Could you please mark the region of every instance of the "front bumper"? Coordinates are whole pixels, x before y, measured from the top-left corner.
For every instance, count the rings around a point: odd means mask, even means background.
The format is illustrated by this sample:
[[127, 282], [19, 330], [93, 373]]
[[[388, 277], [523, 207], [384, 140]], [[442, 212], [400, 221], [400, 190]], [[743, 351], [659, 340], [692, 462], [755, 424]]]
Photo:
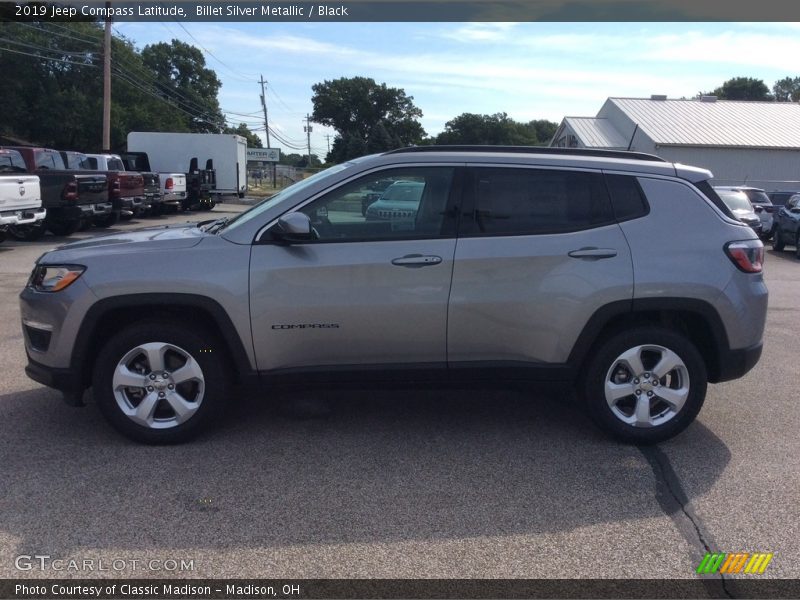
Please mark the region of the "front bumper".
[[80, 374], [70, 369], [60, 369], [47, 366], [37, 362], [28, 355], [28, 363], [25, 368], [25, 372], [28, 377], [37, 382], [46, 386], [71, 394], [83, 391], [83, 386], [81, 380]]

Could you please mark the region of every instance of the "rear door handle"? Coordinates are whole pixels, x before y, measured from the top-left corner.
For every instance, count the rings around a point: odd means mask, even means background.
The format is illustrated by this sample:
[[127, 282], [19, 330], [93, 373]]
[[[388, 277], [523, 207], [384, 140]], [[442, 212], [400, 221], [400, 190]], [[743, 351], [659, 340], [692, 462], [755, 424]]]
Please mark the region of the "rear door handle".
[[615, 249], [590, 247], [586, 247], [571, 251], [567, 254], [571, 257], [594, 260], [616, 257], [618, 252]]
[[391, 261], [393, 265], [412, 268], [416, 268], [440, 264], [442, 260], [441, 256], [415, 254], [411, 254], [402, 257], [396, 258]]

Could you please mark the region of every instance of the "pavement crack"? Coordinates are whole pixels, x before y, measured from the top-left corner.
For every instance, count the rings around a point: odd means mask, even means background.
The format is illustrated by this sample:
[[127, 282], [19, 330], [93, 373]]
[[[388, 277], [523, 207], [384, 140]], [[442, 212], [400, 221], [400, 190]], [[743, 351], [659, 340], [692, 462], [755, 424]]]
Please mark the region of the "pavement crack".
[[[687, 542], [694, 547], [701, 546], [703, 554], [717, 551], [711, 549], [716, 547], [710, 535], [705, 531], [700, 518], [691, 508], [689, 499], [678, 476], [675, 472], [667, 455], [659, 448], [655, 446], [648, 446], [638, 448], [652, 469], [656, 482], [656, 499], [664, 512], [673, 522], [678, 530]], [[700, 578], [711, 598], [735, 598], [728, 585], [728, 581], [723, 574], [719, 574], [719, 579]]]

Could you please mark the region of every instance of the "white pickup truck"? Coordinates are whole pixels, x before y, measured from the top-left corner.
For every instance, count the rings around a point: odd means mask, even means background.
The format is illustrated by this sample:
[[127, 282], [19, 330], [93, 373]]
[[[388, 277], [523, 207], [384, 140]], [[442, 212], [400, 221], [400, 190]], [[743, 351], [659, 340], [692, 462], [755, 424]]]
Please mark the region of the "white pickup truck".
[[5, 239], [8, 228], [13, 226], [39, 224], [46, 218], [46, 210], [42, 206], [40, 182], [38, 175], [28, 175], [24, 160], [20, 153], [14, 150], [0, 149], [0, 243]]
[[182, 173], [163, 173], [159, 172], [159, 176], [163, 201], [164, 205], [180, 211], [187, 196], [187, 192], [186, 175]]

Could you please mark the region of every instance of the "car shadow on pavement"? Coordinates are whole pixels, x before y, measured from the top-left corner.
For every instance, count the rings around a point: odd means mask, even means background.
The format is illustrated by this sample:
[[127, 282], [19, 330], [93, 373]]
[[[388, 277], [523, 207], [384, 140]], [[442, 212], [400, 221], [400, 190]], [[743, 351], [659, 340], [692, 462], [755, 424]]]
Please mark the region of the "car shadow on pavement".
[[[185, 445], [152, 447], [129, 442], [106, 425], [93, 404], [81, 409], [67, 407], [52, 390], [38, 389], [0, 396], [0, 421], [9, 425], [0, 441], [3, 484], [0, 494], [3, 516], [0, 531], [20, 540], [15, 551], [65, 556], [78, 547], [125, 549], [168, 548], [259, 548], [306, 544], [445, 539], [568, 531], [600, 523], [625, 522], [664, 516], [656, 496], [654, 471], [636, 447], [620, 444], [599, 433], [570, 402], [520, 391], [478, 390], [346, 390], [322, 393], [331, 407], [327, 416], [312, 419], [287, 416], [272, 405], [249, 399], [235, 403], [227, 417], [208, 433]], [[691, 490], [700, 496], [713, 486], [731, 458], [728, 448], [698, 421], [672, 443], [687, 447], [703, 459], [683, 468], [702, 469], [703, 486]]]

